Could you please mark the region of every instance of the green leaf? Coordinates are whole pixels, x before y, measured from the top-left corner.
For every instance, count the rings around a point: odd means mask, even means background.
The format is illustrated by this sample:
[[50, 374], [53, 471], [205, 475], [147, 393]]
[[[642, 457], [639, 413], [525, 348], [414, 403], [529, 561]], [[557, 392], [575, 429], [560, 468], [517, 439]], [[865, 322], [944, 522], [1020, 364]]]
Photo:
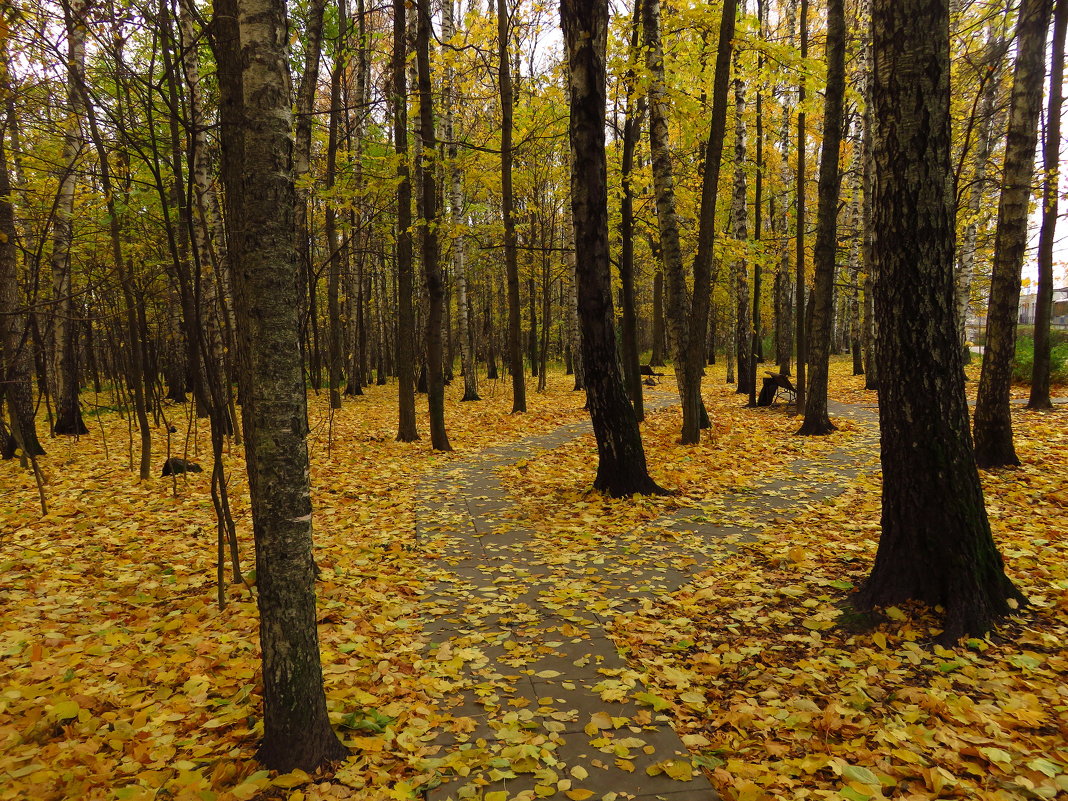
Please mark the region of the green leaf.
[[860, 766], [845, 765], [842, 769], [842, 773], [843, 777], [850, 781], [853, 781], [868, 785], [879, 785], [880, 781], [874, 773], [868, 769]]
[[633, 694], [634, 699], [640, 703], [652, 707], [654, 711], [661, 711], [671, 706], [670, 702], [663, 698], [648, 692], [641, 692]]
[[1027, 763], [1027, 767], [1031, 769], [1042, 773], [1051, 778], [1055, 777], [1062, 772], [1062, 768], [1055, 763], [1043, 758], [1035, 758]]

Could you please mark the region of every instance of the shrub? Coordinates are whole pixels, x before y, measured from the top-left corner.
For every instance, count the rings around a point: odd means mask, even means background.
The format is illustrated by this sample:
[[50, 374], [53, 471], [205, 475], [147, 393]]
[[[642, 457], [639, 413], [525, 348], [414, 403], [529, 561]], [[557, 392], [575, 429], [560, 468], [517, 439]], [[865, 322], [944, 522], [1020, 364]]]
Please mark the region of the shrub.
[[[1068, 333], [1057, 331], [1051, 334], [1051, 341], [1050, 376], [1052, 384], [1068, 384]], [[1022, 337], [1017, 340], [1013, 368], [1013, 380], [1022, 383], [1029, 383], [1032, 378], [1034, 354], [1034, 340], [1029, 337]]]

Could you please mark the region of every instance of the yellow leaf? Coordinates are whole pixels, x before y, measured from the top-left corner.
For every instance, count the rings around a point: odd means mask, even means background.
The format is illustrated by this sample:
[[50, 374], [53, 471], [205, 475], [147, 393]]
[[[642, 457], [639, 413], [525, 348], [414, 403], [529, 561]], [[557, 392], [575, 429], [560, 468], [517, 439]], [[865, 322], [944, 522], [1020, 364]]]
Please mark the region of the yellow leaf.
[[80, 710], [80, 706], [76, 701], [70, 700], [66, 700], [58, 703], [53, 707], [53, 713], [58, 720], [67, 720], [77, 717]]
[[585, 801], [594, 795], [594, 791], [587, 789], [575, 789], [564, 792], [572, 801]]

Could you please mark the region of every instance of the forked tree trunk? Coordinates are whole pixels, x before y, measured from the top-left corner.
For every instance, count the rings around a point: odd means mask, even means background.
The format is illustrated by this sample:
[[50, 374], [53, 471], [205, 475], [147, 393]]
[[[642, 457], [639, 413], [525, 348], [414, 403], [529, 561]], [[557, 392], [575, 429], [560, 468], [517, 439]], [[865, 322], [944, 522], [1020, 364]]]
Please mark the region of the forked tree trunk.
[[949, 17], [947, 0], [873, 0], [872, 23], [875, 73], [872, 93], [874, 129], [874, 255], [879, 277], [874, 301], [881, 328], [878, 343], [883, 484], [882, 531], [873, 571], [855, 599], [860, 608], [895, 604], [909, 599], [944, 608], [944, 642], [982, 633], [1010, 609], [1008, 599], [1024, 600], [1004, 573], [1001, 558], [992, 538], [971, 446], [960, 349], [955, 322], [953, 267], [955, 222], [950, 151]]
[[1017, 50], [994, 249], [994, 257], [987, 322], [987, 334], [974, 419], [975, 452], [978, 465], [983, 468], [1019, 465], [1020, 461], [1014, 449], [1010, 405], [1010, 394], [1023, 261], [1027, 244], [1027, 229], [1038, 122], [1042, 98], [1046, 36], [1054, 0], [1022, 0], [1017, 28]]
[[618, 368], [613, 315], [609, 259], [607, 165], [605, 150], [606, 50], [608, 23], [608, 0], [562, 0], [561, 17], [570, 74], [570, 117], [572, 217], [574, 225], [578, 283], [578, 300], [589, 409], [600, 456], [594, 487], [615, 497], [664, 492], [649, 476], [639, 428]]
[[292, 132], [285, 4], [279, 0], [217, 0], [215, 6], [217, 30], [223, 106], [224, 173], [234, 240], [235, 307], [243, 352], [243, 418], [257, 566], [257, 597], [263, 665], [264, 727], [257, 758], [270, 769], [286, 772], [299, 768], [311, 772], [348, 754], [330, 727], [324, 694], [316, 625], [315, 570], [312, 554], [312, 512], [308, 469], [306, 396], [300, 360], [297, 297], [297, 260], [294, 245], [294, 184], [291, 164]]
[[842, 135], [845, 82], [845, 19], [844, 0], [827, 0], [827, 75], [818, 192], [817, 227], [814, 247], [815, 281], [813, 292], [814, 312], [811, 324], [811, 336], [807, 350], [810, 370], [807, 391], [804, 421], [798, 433], [804, 435], [825, 435], [837, 429], [829, 419], [827, 405], [829, 362], [833, 314], [833, 287], [836, 264], [838, 207], [841, 184], [839, 157]]

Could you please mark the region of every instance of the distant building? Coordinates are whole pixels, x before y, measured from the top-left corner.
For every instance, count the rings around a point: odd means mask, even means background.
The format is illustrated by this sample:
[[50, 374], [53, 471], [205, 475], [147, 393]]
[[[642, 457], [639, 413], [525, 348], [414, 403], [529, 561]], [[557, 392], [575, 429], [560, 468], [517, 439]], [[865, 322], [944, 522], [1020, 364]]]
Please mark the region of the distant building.
[[[1053, 289], [1053, 303], [1051, 323], [1051, 327], [1068, 329], [1068, 287]], [[1036, 311], [1037, 293], [1021, 295], [1020, 299], [1018, 323], [1022, 325], [1034, 325]]]

